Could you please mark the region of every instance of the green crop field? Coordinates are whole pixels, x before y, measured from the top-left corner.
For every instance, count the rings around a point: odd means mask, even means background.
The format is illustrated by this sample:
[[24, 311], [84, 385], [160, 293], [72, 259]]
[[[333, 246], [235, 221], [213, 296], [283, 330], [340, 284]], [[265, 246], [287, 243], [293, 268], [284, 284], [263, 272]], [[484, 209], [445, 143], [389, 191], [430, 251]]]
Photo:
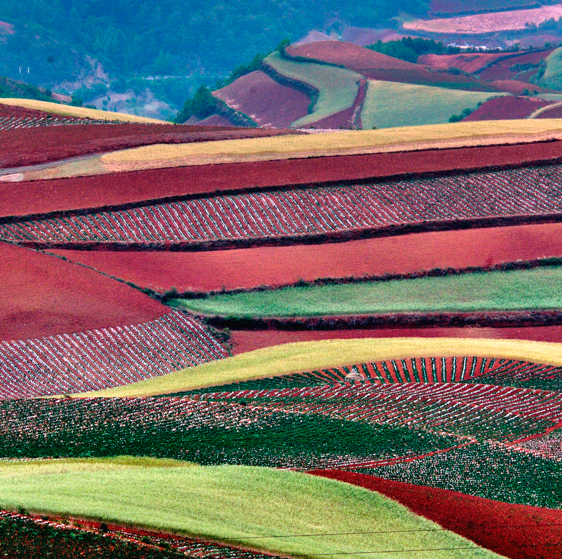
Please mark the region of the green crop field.
[[333, 558], [392, 550], [395, 557], [409, 557], [412, 549], [443, 549], [432, 554], [436, 558], [490, 558], [498, 556], [410, 512], [404, 507], [374, 492], [343, 483], [289, 471], [248, 467], [195, 467], [166, 460], [161, 468], [156, 460], [150, 458], [145, 468], [142, 460], [87, 460], [83, 459], [36, 462], [5, 462], [0, 465], [0, 507], [15, 509], [22, 507], [28, 510], [110, 521], [222, 540], [280, 553], [306, 556], [329, 555]]
[[443, 357], [468, 355], [511, 359], [562, 366], [562, 344], [519, 340], [454, 338], [368, 338], [364, 339], [330, 340], [286, 344], [262, 349], [214, 362], [209, 363], [120, 387], [82, 394], [78, 396], [119, 397], [141, 397], [168, 394], [256, 379], [353, 364], [411, 357]]
[[401, 280], [349, 283], [351, 284], [290, 287], [274, 290], [211, 295], [202, 299], [178, 299], [173, 301], [178, 307], [205, 314], [235, 317], [281, 317], [347, 315], [407, 312], [430, 312], [547, 309], [562, 308], [562, 266], [536, 268], [528, 270], [483, 272], [443, 277], [430, 277]]
[[420, 85], [379, 81], [369, 81], [365, 102], [361, 114], [362, 123], [365, 129], [423, 125], [446, 123], [452, 115], [460, 114], [463, 109], [476, 109], [478, 103], [483, 103], [491, 97], [504, 94], [492, 94], [488, 92], [473, 92]]
[[562, 86], [562, 48], [558, 48], [551, 53], [545, 60], [546, 66], [543, 76], [538, 81], [539, 85], [540, 85], [554, 89], [560, 89]]
[[319, 98], [313, 113], [294, 122], [292, 126], [296, 128], [310, 124], [316, 121], [349, 108], [353, 104], [358, 92], [358, 82], [363, 78], [358, 74], [349, 70], [333, 66], [310, 63], [295, 62], [281, 58], [277, 52], [266, 58], [265, 62], [271, 66], [282, 75], [307, 83], [319, 90]]

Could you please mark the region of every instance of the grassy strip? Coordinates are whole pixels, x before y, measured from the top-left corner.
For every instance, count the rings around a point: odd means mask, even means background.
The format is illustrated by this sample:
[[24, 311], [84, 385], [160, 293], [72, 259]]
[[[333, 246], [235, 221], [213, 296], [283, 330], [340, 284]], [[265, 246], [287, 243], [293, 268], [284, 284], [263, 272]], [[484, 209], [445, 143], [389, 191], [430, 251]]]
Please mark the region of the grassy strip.
[[262, 138], [235, 140], [179, 145], [156, 145], [118, 151], [102, 156], [102, 162], [110, 169], [121, 170], [190, 165], [201, 165], [243, 161], [274, 160], [347, 154], [361, 154], [447, 147], [457, 147], [530, 142], [562, 136], [562, 124], [559, 119], [541, 119], [537, 120], [520, 120], [464, 122], [423, 126], [404, 127], [393, 129], [333, 132], [324, 134], [291, 135]]
[[[241, 544], [281, 553], [310, 557], [328, 553], [334, 558], [347, 556], [352, 552], [361, 553], [396, 549], [395, 557], [412, 557], [408, 549], [465, 548], [457, 551], [433, 551], [432, 558], [499, 557], [448, 531], [422, 531], [439, 528], [435, 524], [415, 515], [402, 506], [376, 493], [347, 484], [294, 472], [245, 467], [145, 468], [123, 466], [106, 468], [96, 460], [91, 466], [83, 460], [77, 468], [71, 460], [42, 463], [9, 463], [0, 466], [0, 506], [90, 518], [180, 532], [220, 540], [229, 539]], [[343, 535], [302, 538], [300, 534], [329, 534]]]
[[237, 318], [266, 317], [304, 317], [358, 315], [409, 312], [460, 312], [558, 309], [562, 307], [562, 267], [553, 266], [523, 270], [482, 272], [444, 277], [428, 277], [412, 279], [325, 285], [286, 287], [264, 291], [254, 291], [211, 295], [202, 299], [175, 299], [170, 302], [175, 306], [199, 313]]
[[[379, 81], [371, 80], [369, 84], [365, 101], [361, 114], [362, 123], [365, 129], [423, 125], [446, 123], [452, 115], [457, 114], [467, 108], [476, 109], [478, 104], [487, 101], [492, 95], [502, 96], [507, 94], [492, 94], [488, 92], [473, 92], [421, 85]], [[396, 99], [400, 102], [388, 103], [388, 99]]]
[[83, 394], [79, 396], [120, 397], [150, 396], [183, 392], [200, 388], [224, 385], [231, 383], [341, 366], [409, 357], [449, 357], [465, 355], [520, 360], [562, 366], [562, 344], [519, 340], [439, 338], [379, 338], [370, 339], [329, 340], [286, 344], [253, 351], [215, 362], [205, 364], [126, 386]]
[[309, 84], [320, 93], [311, 114], [296, 121], [291, 126], [296, 128], [312, 124], [316, 121], [344, 110], [352, 106], [358, 93], [358, 84], [362, 76], [350, 70], [330, 65], [325, 65], [309, 62], [296, 62], [289, 59], [282, 58], [279, 53], [275, 53], [265, 58], [264, 63], [272, 67], [277, 72], [291, 79], [301, 81]]
[[60, 104], [30, 99], [8, 98], [1, 98], [0, 103], [7, 105], [22, 107], [28, 109], [36, 110], [58, 115], [79, 118], [89, 118], [97, 120], [144, 123], [161, 124], [171, 124], [165, 121], [123, 113], [117, 113], [99, 110]]

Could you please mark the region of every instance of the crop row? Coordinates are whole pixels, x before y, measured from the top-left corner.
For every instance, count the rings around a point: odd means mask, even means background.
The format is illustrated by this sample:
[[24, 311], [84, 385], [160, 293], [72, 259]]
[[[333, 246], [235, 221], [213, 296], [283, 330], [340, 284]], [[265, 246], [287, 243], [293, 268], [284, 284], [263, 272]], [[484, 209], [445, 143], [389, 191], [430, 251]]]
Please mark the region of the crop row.
[[135, 399], [39, 400], [0, 401], [0, 457], [11, 458], [106, 456], [125, 454], [179, 459], [205, 464], [236, 464], [307, 469], [336, 467], [376, 460], [385, 463], [398, 457], [413, 457], [460, 444], [457, 437], [415, 429], [392, 422], [381, 424], [340, 419], [319, 413], [304, 413], [258, 405], [245, 405], [239, 401], [197, 401], [183, 398], [139, 398]]
[[533, 438], [527, 441], [523, 442], [517, 444], [517, 449], [521, 451], [528, 452], [540, 456], [546, 457], [553, 460], [562, 461], [562, 424], [560, 428], [542, 436]]
[[445, 177], [405, 180], [359, 185], [314, 187], [283, 191], [222, 196], [152, 205], [131, 209], [31, 221], [14, 222], [0, 226], [0, 239], [58, 244], [89, 242], [102, 243], [175, 243], [293, 236], [330, 233], [361, 229], [466, 219], [518, 216], [540, 216], [562, 211], [562, 166], [555, 166], [470, 174]]
[[90, 391], [127, 384], [228, 356], [227, 350], [199, 323], [181, 312], [172, 312], [150, 322], [134, 325], [100, 329], [70, 334], [58, 335], [34, 339], [0, 342], [0, 398], [21, 398]]
[[0, 117], [0, 131], [10, 130], [14, 129], [31, 128], [50, 126], [77, 125], [96, 124], [111, 124], [111, 122], [101, 120], [83, 119], [59, 117], [48, 117]]
[[0, 511], [0, 552], [12, 558], [39, 559], [55, 556], [59, 559], [82, 557], [97, 559], [169, 559], [181, 555], [206, 559], [269, 559], [274, 556], [180, 536], [175, 536], [147, 531], [109, 525], [92, 522], [85, 522], [68, 524], [56, 519], [6, 511]]
[[473, 384], [438, 384], [407, 383], [357, 387], [343, 386], [326, 386], [253, 391], [227, 392], [193, 395], [194, 399], [245, 399], [258, 402], [260, 407], [277, 411], [282, 410], [305, 414], [316, 413], [339, 419], [380, 424], [403, 425], [462, 436], [502, 440], [514, 440], [541, 433], [562, 421], [562, 394], [551, 392]]
[[404, 461], [358, 471], [387, 479], [445, 489], [510, 503], [517, 503], [549, 508], [559, 508], [562, 501], [562, 469], [560, 463], [494, 443], [482, 442], [456, 448], [444, 453], [437, 453], [409, 462]]
[[[300, 373], [241, 382], [222, 387], [223, 391], [258, 390], [304, 386], [315, 386], [340, 384], [345, 383], [349, 384], [426, 383], [441, 383], [472, 382], [483, 384], [562, 391], [562, 368], [549, 365], [538, 364], [514, 360], [479, 357], [469, 357], [427, 358], [421, 357], [368, 363]], [[191, 392], [196, 393], [213, 392], [212, 387]]]

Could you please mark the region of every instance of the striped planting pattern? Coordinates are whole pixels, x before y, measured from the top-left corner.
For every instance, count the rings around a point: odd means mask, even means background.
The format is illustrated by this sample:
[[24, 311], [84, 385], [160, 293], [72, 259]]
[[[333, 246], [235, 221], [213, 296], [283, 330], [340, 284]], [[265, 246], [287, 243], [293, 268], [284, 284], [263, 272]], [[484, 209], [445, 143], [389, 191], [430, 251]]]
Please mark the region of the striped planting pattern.
[[0, 117], [0, 131], [27, 128], [32, 128], [48, 126], [80, 125], [95, 124], [111, 124], [112, 121], [85, 119], [81, 119], [69, 117], [52, 117], [49, 116], [45, 117]]
[[446, 383], [432, 384], [412, 383], [352, 387], [343, 385], [279, 389], [275, 390], [246, 390], [235, 392], [221, 392], [193, 395], [195, 399], [215, 399], [219, 401], [237, 399], [248, 400], [273, 411], [288, 411], [292, 413], [313, 414], [317, 413], [334, 418], [380, 424], [401, 425], [464, 437], [473, 437], [506, 441], [512, 441], [542, 433], [562, 422], [562, 393], [474, 384]]
[[519, 215], [536, 216], [562, 212], [562, 165], [492, 172], [482, 172], [445, 177], [405, 180], [359, 185], [312, 187], [283, 191], [230, 195], [158, 204], [131, 209], [4, 224], [0, 226], [0, 239], [56, 244], [92, 242], [99, 243], [113, 242], [131, 244], [197, 242], [306, 235], [419, 223]]
[[32, 339], [0, 342], [0, 399], [23, 398], [90, 391], [124, 385], [228, 356], [228, 351], [199, 323], [181, 312], [173, 312], [147, 323]]
[[[341, 384], [348, 384], [439, 383], [474, 383], [527, 388], [537, 388], [562, 391], [562, 367], [505, 359], [500, 359], [481, 357], [458, 357], [432, 358], [408, 358], [361, 364], [261, 379], [232, 384], [221, 389], [237, 391], [245, 389], [268, 389]], [[213, 389], [203, 389], [197, 392], [208, 392]]]

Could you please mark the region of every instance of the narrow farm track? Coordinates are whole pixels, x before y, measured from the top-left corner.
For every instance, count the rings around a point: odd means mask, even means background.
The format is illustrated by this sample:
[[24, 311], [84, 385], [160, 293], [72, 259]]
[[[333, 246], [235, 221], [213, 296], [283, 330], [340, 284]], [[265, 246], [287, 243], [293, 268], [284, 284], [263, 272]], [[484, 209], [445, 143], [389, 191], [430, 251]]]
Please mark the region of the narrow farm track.
[[66, 334], [34, 339], [0, 342], [0, 398], [5, 399], [76, 393], [124, 385], [206, 362], [226, 357], [229, 351], [198, 322], [181, 313], [168, 313], [160, 318], [145, 323]]
[[207, 165], [117, 173], [105, 175], [36, 181], [19, 183], [16, 189], [12, 184], [0, 184], [0, 217], [8, 218], [38, 216], [46, 213], [123, 207], [128, 204], [138, 204], [174, 198], [282, 187], [291, 189], [299, 186], [329, 182], [352, 181], [417, 174], [426, 174], [514, 166], [519, 167], [539, 162], [555, 162], [562, 158], [562, 141], [544, 141], [521, 144], [411, 151], [301, 159]]
[[541, 219], [552, 220], [562, 217], [562, 165], [450, 176], [351, 185], [312, 187], [292, 190], [242, 194], [180, 201], [115, 211], [46, 219], [5, 223], [0, 226], [0, 239], [43, 248], [71, 248], [75, 246], [95, 248], [99, 246], [148, 247], [168, 250], [171, 245], [188, 246], [216, 242], [250, 243], [275, 239], [289, 241], [312, 239], [324, 240], [355, 232], [366, 235], [381, 236], [419, 230], [464, 228], [471, 224], [490, 225]]

